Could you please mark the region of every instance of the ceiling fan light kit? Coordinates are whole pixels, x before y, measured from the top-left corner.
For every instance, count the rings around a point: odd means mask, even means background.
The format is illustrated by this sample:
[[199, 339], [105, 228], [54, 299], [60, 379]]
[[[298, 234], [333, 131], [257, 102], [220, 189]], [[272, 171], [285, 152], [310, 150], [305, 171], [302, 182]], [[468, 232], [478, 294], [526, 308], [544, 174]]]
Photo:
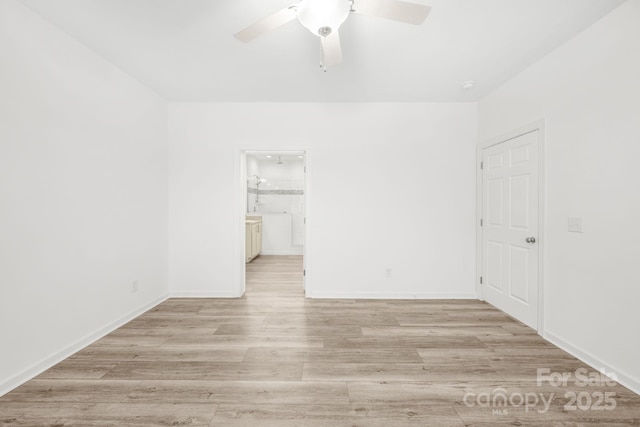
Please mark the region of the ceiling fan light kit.
[[277, 28], [297, 18], [299, 22], [313, 34], [320, 37], [323, 51], [322, 66], [326, 72], [326, 67], [336, 65], [342, 62], [342, 54], [339, 33], [339, 28], [352, 12], [366, 15], [379, 17], [419, 26], [426, 18], [430, 11], [430, 7], [398, 0], [300, 0], [298, 3], [275, 13], [263, 19], [235, 34], [236, 38], [244, 42], [248, 42], [261, 35]]
[[298, 21], [313, 34], [322, 37], [328, 37], [334, 30], [337, 31], [340, 26], [347, 18], [351, 10], [352, 1], [344, 0], [302, 0], [296, 7]]

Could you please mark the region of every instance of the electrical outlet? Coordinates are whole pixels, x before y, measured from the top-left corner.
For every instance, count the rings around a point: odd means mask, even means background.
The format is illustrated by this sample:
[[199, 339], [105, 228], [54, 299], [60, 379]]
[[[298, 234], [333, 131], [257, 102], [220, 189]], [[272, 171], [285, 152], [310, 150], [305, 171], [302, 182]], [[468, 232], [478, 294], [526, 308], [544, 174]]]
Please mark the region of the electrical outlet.
[[131, 283], [131, 292], [134, 293], [138, 291], [139, 289], [139, 284], [137, 280], [136, 280]]
[[385, 277], [389, 278], [392, 277], [392, 269], [390, 268], [386, 268], [385, 271]]

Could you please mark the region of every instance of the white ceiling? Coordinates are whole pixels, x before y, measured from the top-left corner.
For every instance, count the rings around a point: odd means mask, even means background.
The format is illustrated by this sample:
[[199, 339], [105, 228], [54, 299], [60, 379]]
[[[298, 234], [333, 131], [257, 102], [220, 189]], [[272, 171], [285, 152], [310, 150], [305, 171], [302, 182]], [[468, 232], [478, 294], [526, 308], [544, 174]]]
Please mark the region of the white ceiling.
[[[422, 26], [414, 26], [367, 16], [352, 14], [341, 28], [344, 62], [324, 74], [319, 67], [321, 52], [319, 39], [295, 21], [247, 44], [240, 43], [233, 34], [260, 19], [295, 2], [290, 0], [22, 0], [20, 1], [93, 50], [166, 98], [173, 101], [278, 102], [350, 101], [354, 102], [415, 101], [444, 102], [476, 101], [558, 46], [621, 4], [625, 0], [412, 0], [432, 7], [431, 14]], [[475, 88], [469, 91], [461, 90], [461, 83], [469, 80], [477, 82]]]

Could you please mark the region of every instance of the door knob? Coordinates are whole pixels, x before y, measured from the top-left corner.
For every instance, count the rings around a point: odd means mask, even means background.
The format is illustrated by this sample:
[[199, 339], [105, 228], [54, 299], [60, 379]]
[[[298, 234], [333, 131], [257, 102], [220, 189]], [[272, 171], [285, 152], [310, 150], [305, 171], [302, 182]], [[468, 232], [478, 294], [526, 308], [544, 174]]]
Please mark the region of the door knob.
[[535, 237], [528, 237], [524, 240], [528, 243], [531, 243], [532, 244], [536, 242], [536, 241]]

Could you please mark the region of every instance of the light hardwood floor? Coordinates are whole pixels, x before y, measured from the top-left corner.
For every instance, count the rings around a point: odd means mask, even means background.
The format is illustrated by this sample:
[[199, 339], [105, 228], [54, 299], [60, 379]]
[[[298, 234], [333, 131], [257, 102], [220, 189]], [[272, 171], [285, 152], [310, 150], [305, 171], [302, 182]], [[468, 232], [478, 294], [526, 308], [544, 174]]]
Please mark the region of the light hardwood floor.
[[[560, 373], [574, 373], [580, 368], [597, 372], [539, 337], [533, 331], [485, 303], [472, 300], [309, 300], [303, 298], [301, 257], [276, 257], [260, 256], [247, 266], [247, 293], [242, 299], [170, 299], [8, 394], [0, 399], [0, 425], [5, 426], [325, 426], [482, 426], [523, 425], [527, 426], [640, 425], [640, 397], [619, 385], [576, 386], [574, 377], [563, 387], [536, 383], [537, 367]], [[486, 405], [487, 399], [502, 393], [513, 401], [505, 406]], [[564, 393], [575, 393], [583, 409], [564, 410], [572, 395]], [[599, 404], [600, 393], [616, 393]], [[531, 403], [529, 410], [520, 402], [522, 397]], [[551, 401], [547, 412], [540, 398]], [[587, 410], [587, 399], [599, 409]], [[616, 403], [613, 411], [601, 408]]]

